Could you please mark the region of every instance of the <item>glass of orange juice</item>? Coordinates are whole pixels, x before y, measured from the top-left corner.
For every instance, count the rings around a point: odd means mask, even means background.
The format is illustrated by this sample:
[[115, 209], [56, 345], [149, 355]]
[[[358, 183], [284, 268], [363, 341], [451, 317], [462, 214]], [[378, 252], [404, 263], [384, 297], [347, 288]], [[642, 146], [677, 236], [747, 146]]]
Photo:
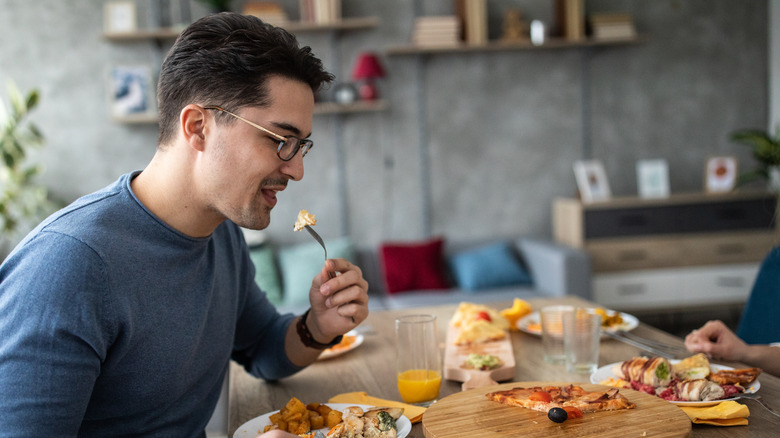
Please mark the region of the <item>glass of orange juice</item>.
[[397, 356], [397, 380], [399, 392], [404, 402], [423, 406], [428, 406], [438, 399], [441, 382], [441, 360], [438, 339], [436, 315], [418, 314], [402, 316], [396, 320]]

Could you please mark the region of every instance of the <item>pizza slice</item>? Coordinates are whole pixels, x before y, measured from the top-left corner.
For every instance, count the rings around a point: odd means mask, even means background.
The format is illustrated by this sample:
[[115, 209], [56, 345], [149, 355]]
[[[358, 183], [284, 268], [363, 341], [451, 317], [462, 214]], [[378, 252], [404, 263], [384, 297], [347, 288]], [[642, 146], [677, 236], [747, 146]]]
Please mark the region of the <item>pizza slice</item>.
[[618, 388], [611, 388], [605, 391], [587, 391], [579, 386], [570, 385], [566, 386], [538, 386], [525, 388], [519, 387], [508, 390], [488, 393], [486, 397], [493, 401], [512, 406], [518, 406], [542, 412], [547, 412], [553, 408], [576, 408], [583, 412], [610, 411], [635, 408], [637, 406], [620, 393]]

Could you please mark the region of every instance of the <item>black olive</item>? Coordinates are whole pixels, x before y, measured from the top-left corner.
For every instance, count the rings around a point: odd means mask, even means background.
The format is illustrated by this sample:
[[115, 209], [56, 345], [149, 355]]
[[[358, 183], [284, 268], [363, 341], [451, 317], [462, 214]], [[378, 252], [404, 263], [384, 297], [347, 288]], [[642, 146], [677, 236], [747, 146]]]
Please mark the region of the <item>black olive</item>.
[[561, 423], [567, 420], [568, 416], [567, 412], [564, 409], [557, 407], [548, 410], [548, 418], [552, 421], [557, 423]]

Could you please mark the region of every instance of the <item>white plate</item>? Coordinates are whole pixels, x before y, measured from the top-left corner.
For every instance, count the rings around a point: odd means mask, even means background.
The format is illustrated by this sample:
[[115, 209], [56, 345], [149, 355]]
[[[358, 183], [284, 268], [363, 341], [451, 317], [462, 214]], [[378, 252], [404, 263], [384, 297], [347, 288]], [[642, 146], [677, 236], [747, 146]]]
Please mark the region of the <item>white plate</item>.
[[353, 330], [345, 334], [344, 336], [357, 336], [354, 342], [346, 348], [340, 349], [336, 349], [330, 348], [323, 351], [319, 356], [318, 360], [328, 359], [339, 356], [348, 352], [358, 347], [362, 344], [364, 340], [364, 336], [361, 334], [357, 334], [357, 332]]
[[[612, 378], [617, 379], [612, 370], [614, 366], [623, 362], [618, 362], [616, 363], [610, 364], [597, 369], [590, 377], [591, 383], [598, 384], [602, 381]], [[727, 400], [736, 400], [736, 398], [727, 398], [729, 399], [724, 399], [709, 401], [671, 401], [669, 402], [679, 406], [694, 407], [698, 407], [711, 406]], [[757, 378], [756, 380], [751, 383], [749, 387], [745, 388], [745, 393], [754, 393], [758, 391], [761, 386]], [[734, 368], [716, 364], [710, 364], [710, 368], [714, 372], [722, 370], [730, 370]], [[670, 360], [671, 364], [676, 364], [680, 360]]]
[[[279, 411], [274, 411], [252, 419], [240, 426], [234, 433], [233, 438], [256, 438], [259, 434], [263, 433], [263, 430], [266, 426], [271, 424], [269, 417]], [[406, 416], [402, 415], [396, 422], [397, 428], [397, 438], [403, 438], [407, 436], [411, 430], [411, 422]], [[332, 408], [343, 412], [344, 409], [351, 406], [357, 406], [361, 408], [365, 411], [375, 407], [368, 405], [341, 403], [326, 403], [326, 405]], [[325, 434], [329, 431], [327, 428], [317, 429]]]
[[[534, 327], [529, 327], [529, 325], [541, 325], [540, 315], [537, 310], [522, 318], [517, 323], [517, 328], [527, 333], [535, 335], [541, 335], [541, 329], [537, 329]], [[612, 326], [604, 330], [614, 332], [619, 330], [630, 331], [637, 327], [639, 323], [638, 319], [634, 316], [626, 313], [620, 313], [623, 323], [621, 324]], [[611, 314], [613, 310], [607, 310], [607, 312]]]

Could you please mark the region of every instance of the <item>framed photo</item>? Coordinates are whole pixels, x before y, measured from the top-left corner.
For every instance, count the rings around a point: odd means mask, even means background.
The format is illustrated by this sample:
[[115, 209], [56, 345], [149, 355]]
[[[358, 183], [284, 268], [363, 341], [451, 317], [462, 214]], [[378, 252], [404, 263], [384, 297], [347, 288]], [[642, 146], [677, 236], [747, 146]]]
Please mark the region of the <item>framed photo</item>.
[[636, 165], [638, 194], [642, 198], [664, 198], [669, 196], [670, 192], [669, 174], [667, 161], [662, 159], [652, 159], [650, 160], [639, 160]]
[[151, 69], [149, 65], [132, 65], [128, 66], [115, 66], [110, 69], [109, 78], [110, 87], [109, 91], [111, 112], [115, 118], [120, 118], [144, 116], [152, 116], [156, 114]]
[[600, 160], [582, 160], [574, 163], [574, 172], [577, 185], [583, 202], [591, 202], [607, 200], [611, 198], [611, 192], [603, 165]]
[[135, 3], [131, 1], [113, 1], [105, 4], [104, 9], [104, 31], [108, 33], [120, 33], [136, 31], [138, 27], [137, 20], [137, 15]]
[[705, 171], [705, 191], [709, 193], [719, 193], [728, 192], [734, 189], [738, 177], [737, 170], [737, 161], [736, 157], [728, 156], [722, 156], [718, 157], [712, 157], [707, 160]]

